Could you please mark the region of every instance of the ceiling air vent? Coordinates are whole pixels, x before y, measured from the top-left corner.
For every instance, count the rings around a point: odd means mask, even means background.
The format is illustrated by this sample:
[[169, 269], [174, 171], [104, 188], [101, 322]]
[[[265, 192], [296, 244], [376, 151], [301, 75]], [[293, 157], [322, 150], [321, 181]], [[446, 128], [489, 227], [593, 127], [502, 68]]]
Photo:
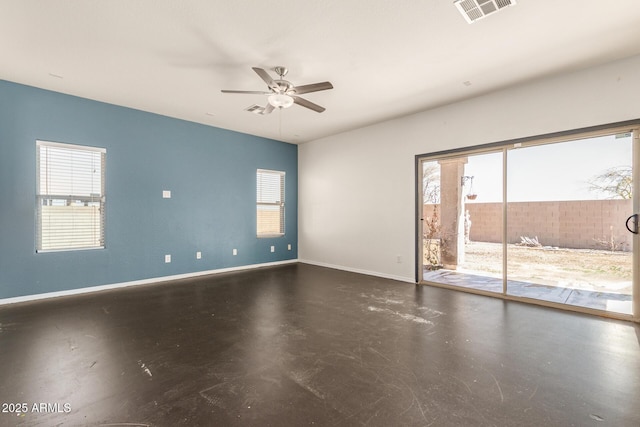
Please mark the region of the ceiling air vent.
[[472, 23], [506, 7], [511, 6], [516, 4], [516, 0], [454, 0], [454, 4], [467, 21], [468, 23]]
[[245, 109], [246, 111], [251, 112], [255, 114], [259, 114], [262, 115], [265, 109], [265, 108], [258, 105], [254, 104]]

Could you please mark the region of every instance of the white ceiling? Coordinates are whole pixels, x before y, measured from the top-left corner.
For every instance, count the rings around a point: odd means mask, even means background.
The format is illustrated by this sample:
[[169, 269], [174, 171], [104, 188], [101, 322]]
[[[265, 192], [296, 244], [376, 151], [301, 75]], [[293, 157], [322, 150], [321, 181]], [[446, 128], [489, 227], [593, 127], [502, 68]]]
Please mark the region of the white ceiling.
[[[0, 79], [7, 80], [251, 134], [296, 143], [305, 142], [358, 127], [442, 105], [543, 76], [591, 66], [640, 53], [640, 0], [519, 0], [517, 4], [470, 25], [461, 16], [450, 0], [113, 0], [0, 0]], [[280, 64], [289, 68], [288, 80], [298, 85], [329, 80], [334, 84], [334, 90], [305, 94], [305, 98], [328, 109], [320, 114], [296, 105], [263, 117], [243, 110], [251, 104], [266, 104], [265, 96], [221, 94], [220, 89], [265, 90], [266, 86], [251, 69], [252, 65], [268, 69]]]

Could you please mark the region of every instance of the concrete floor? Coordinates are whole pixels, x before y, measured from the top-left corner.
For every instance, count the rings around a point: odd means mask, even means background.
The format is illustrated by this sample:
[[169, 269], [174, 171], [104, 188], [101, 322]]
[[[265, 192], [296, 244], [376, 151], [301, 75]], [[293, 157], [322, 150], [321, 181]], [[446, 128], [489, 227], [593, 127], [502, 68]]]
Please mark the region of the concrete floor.
[[[530, 298], [562, 304], [565, 304], [630, 315], [632, 314], [632, 295], [621, 293], [605, 292], [582, 289], [577, 289], [512, 280], [507, 280], [507, 291], [508, 295]], [[426, 270], [422, 273], [424, 281], [486, 291], [503, 294], [503, 280], [500, 278], [444, 269], [430, 271]]]
[[301, 264], [284, 266], [0, 307], [0, 400], [5, 403], [27, 403], [26, 413], [0, 412], [1, 426], [218, 426], [355, 426], [636, 426], [640, 425], [640, 325], [616, 321], [437, 288], [421, 286]]

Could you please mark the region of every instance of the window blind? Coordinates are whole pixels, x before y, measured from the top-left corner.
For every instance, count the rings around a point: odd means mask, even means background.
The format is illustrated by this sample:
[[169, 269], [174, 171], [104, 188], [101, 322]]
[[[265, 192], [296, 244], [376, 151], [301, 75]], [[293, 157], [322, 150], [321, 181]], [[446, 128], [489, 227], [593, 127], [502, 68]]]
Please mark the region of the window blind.
[[285, 172], [257, 169], [257, 236], [261, 237], [276, 236], [280, 236], [284, 235], [285, 227], [285, 203], [284, 199], [285, 189]]
[[40, 252], [44, 251], [99, 248], [104, 248], [105, 205], [104, 182], [106, 149], [42, 141], [37, 141], [37, 183], [36, 200], [37, 214], [36, 251]]

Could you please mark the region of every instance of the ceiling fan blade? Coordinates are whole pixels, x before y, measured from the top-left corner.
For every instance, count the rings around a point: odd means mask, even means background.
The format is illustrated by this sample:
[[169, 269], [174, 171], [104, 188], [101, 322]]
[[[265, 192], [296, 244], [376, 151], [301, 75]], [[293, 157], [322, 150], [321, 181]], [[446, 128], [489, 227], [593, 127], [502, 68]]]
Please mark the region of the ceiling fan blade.
[[329, 82], [323, 82], [319, 83], [311, 84], [299, 86], [294, 87], [295, 94], [301, 94], [313, 92], [326, 90], [333, 89], [333, 85]]
[[263, 80], [268, 86], [268, 87], [277, 92], [281, 90], [279, 86], [271, 77], [265, 70], [257, 67], [252, 67], [252, 68]]
[[234, 90], [221, 90], [222, 93], [227, 93], [246, 94], [255, 94], [268, 95], [272, 94], [272, 92], [260, 91], [252, 91]]
[[325, 111], [325, 108], [320, 106], [305, 99], [297, 96], [292, 96], [294, 100], [294, 104], [295, 103], [299, 105], [310, 109], [319, 113]]
[[269, 103], [268, 102], [262, 113], [262, 115], [270, 114], [275, 108], [274, 106]]

